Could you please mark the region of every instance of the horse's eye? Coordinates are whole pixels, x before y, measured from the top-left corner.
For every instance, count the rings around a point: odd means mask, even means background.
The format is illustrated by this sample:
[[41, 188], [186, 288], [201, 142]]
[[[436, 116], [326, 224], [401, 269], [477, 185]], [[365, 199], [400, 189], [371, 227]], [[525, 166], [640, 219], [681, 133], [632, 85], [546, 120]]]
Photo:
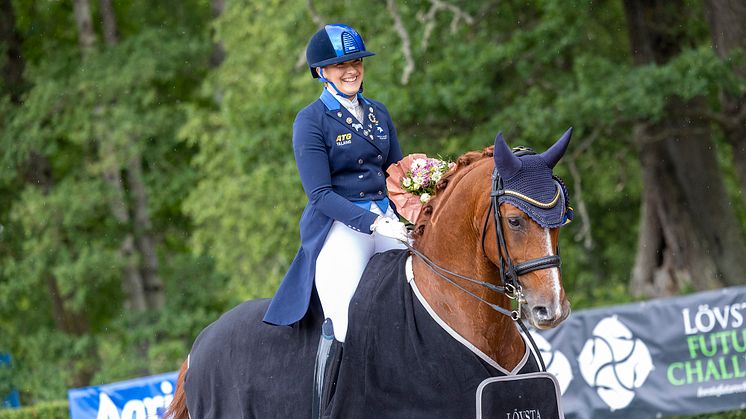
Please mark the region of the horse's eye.
[[508, 223], [511, 227], [516, 228], [520, 227], [521, 223], [521, 218], [519, 217], [511, 217], [509, 218], [508, 219]]

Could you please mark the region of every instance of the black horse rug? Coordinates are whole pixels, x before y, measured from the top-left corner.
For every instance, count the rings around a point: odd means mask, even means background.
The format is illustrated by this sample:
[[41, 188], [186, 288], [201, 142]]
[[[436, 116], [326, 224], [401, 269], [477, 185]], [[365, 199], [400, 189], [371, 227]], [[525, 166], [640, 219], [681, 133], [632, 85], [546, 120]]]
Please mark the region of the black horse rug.
[[[528, 349], [518, 366], [512, 371], [507, 371], [460, 337], [437, 318], [425, 301], [420, 299], [416, 287], [408, 285], [407, 270], [411, 279], [411, 262], [407, 264], [408, 253], [401, 249], [374, 255], [365, 271], [350, 308], [350, 320], [335, 394], [325, 416], [337, 418], [474, 418], [477, 414], [478, 387], [486, 380], [496, 377], [539, 371], [538, 365]], [[198, 336], [191, 351], [185, 385], [188, 407], [192, 419], [234, 418], [308, 418], [311, 411], [314, 362], [323, 318], [319, 304], [314, 302], [305, 317], [294, 327], [268, 326], [261, 321], [269, 300], [247, 301], [226, 313]], [[490, 387], [483, 387], [478, 397], [485, 397]]]

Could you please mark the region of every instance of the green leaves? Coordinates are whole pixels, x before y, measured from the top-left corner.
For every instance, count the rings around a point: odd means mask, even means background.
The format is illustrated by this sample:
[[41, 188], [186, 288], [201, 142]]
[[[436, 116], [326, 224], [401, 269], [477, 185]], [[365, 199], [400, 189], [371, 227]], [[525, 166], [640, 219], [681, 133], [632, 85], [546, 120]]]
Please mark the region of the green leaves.
[[[103, 47], [82, 61], [75, 38], [68, 43], [52, 40], [42, 45], [45, 49], [54, 43], [53, 51], [33, 59], [38, 51], [30, 51], [26, 77], [30, 87], [19, 106], [1, 98], [0, 165], [0, 221], [6, 228], [0, 244], [0, 315], [3, 330], [2, 349], [15, 355], [17, 372], [14, 383], [22, 393], [23, 402], [63, 397], [67, 388], [86, 384], [101, 366], [96, 359], [112, 360], [106, 378], [124, 379], [152, 369], [153, 373], [173, 369], [178, 362], [154, 355], [152, 361], [139, 355], [143, 346], [161, 354], [160, 341], [171, 348], [186, 335], [192, 336], [226, 306], [218, 289], [198, 308], [204, 315], [195, 317], [184, 327], [178, 328], [156, 321], [158, 314], [171, 318], [193, 308], [190, 304], [167, 305], [163, 312], [134, 317], [128, 311], [124, 289], [124, 268], [129, 262], [121, 250], [125, 236], [132, 234], [133, 224], [120, 222], [112, 213], [111, 204], [120, 198], [104, 177], [117, 172], [123, 180], [124, 199], [134, 199], [129, 191], [128, 162], [134, 157], [142, 159], [146, 192], [150, 198], [149, 209], [164, 270], [170, 268], [170, 259], [180, 260], [182, 268], [177, 275], [164, 276], [167, 289], [174, 280], [191, 287], [205, 279], [219, 283], [209, 260], [197, 263], [187, 245], [191, 226], [181, 211], [181, 204], [195, 177], [188, 163], [194, 151], [176, 137], [187, 116], [183, 104], [192, 98], [206, 72], [209, 44], [198, 27], [190, 34], [158, 26], [138, 28], [115, 47]], [[31, 182], [47, 170], [33, 162], [49, 162], [45, 183]], [[100, 337], [117, 336], [116, 344], [101, 345]], [[112, 356], [130, 354], [127, 362], [117, 363]], [[56, 371], [45, 375], [33, 376], [39, 370]], [[157, 6], [147, 12], [160, 13]], [[213, 293], [201, 292], [206, 299]]]
[[[4, 263], [0, 269], [1, 277], [13, 279], [0, 295], [7, 293], [2, 312], [5, 316], [13, 316], [17, 313], [26, 313], [31, 316], [29, 326], [38, 320], [39, 308], [51, 309], [48, 304], [29, 303], [38, 299], [45, 300], [44, 294], [38, 294], [38, 290], [47, 290], [50, 277], [54, 277], [61, 297], [65, 302], [66, 308], [74, 312], [88, 312], [92, 319], [103, 320], [113, 315], [118, 307], [113, 301], [121, 301], [121, 288], [119, 278], [122, 266], [118, 256], [117, 227], [109, 220], [104, 198], [105, 191], [101, 181], [83, 181], [75, 179], [65, 179], [48, 195], [37, 189], [27, 189], [19, 198], [10, 214], [11, 226], [8, 239], [21, 244], [11, 263]], [[52, 314], [45, 310], [42, 316]]]

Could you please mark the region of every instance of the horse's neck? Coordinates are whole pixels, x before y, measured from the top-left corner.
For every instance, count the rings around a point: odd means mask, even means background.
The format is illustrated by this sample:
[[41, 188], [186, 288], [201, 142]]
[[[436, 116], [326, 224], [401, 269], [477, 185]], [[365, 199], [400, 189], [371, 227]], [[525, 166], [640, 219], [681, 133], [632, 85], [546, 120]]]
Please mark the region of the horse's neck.
[[[459, 334], [505, 369], [512, 370], [524, 355], [525, 345], [511, 318], [494, 310], [489, 306], [438, 276], [419, 259], [414, 257], [413, 268], [416, 284], [424, 298], [440, 318]], [[461, 275], [499, 285], [499, 275], [494, 267], [481, 253], [481, 237], [465, 237], [464, 232], [474, 231], [471, 222], [457, 207], [451, 217], [448, 213], [439, 214], [441, 222], [436, 225], [430, 225], [418, 243], [417, 248], [440, 266]], [[503, 295], [460, 279], [451, 277], [453, 281], [483, 299], [507, 308], [510, 301]]]

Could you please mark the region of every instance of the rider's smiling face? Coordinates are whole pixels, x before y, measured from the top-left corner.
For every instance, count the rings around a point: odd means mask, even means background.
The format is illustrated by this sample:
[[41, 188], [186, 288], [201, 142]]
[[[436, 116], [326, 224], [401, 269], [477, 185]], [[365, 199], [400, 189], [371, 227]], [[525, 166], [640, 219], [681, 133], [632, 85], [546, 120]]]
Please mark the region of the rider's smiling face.
[[353, 96], [358, 92], [362, 84], [364, 75], [364, 68], [362, 59], [357, 59], [323, 67], [323, 76], [332, 83], [343, 93], [348, 96]]

